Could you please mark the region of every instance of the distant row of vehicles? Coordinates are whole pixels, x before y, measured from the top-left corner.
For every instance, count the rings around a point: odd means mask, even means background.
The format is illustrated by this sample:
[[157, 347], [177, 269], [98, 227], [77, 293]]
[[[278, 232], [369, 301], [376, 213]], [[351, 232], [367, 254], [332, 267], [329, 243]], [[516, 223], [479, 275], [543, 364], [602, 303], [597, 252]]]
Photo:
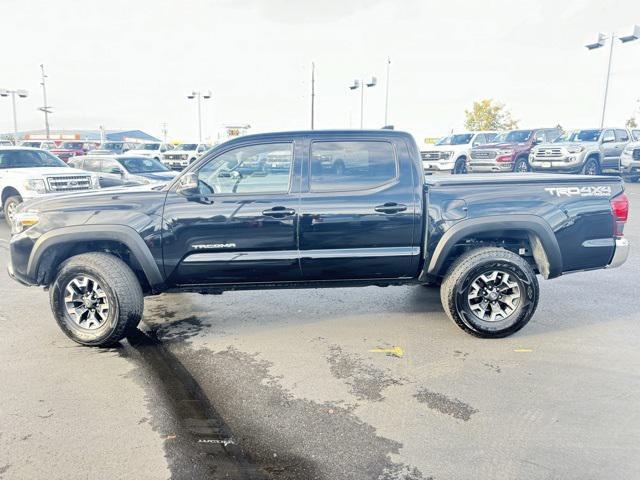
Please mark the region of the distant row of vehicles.
[[564, 132], [557, 128], [511, 130], [507, 132], [472, 132], [455, 134], [442, 138], [434, 145], [421, 151], [424, 172], [449, 171], [455, 174], [474, 173], [547, 171], [593, 175], [608, 173], [620, 174], [633, 181], [640, 179], [640, 129], [612, 128], [575, 130]]
[[[109, 141], [105, 143], [81, 141], [65, 141], [59, 144], [49, 140], [29, 140], [20, 142], [20, 146], [35, 148], [48, 151], [67, 163], [72, 158], [88, 155], [118, 155], [127, 154], [155, 159], [171, 169], [180, 170], [186, 167], [212, 146], [205, 143], [184, 143], [177, 145], [161, 142], [155, 142], [137, 143], [121, 141]], [[8, 140], [5, 145], [10, 146]]]

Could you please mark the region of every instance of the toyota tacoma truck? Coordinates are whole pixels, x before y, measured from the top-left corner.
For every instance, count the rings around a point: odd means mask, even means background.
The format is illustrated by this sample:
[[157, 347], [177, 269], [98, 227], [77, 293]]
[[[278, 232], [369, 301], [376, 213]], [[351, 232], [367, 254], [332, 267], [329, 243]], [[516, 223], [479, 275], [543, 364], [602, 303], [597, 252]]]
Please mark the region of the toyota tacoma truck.
[[623, 177], [632, 182], [638, 182], [640, 179], [640, 141], [638, 141], [627, 144], [621, 155], [621, 172]]
[[533, 146], [543, 143], [552, 141], [560, 135], [560, 130], [556, 128], [515, 130], [502, 133], [495, 138], [492, 143], [475, 147], [471, 151], [467, 167], [467, 173], [508, 172], [527, 172], [531, 170], [529, 163], [529, 154]]
[[447, 171], [456, 174], [466, 173], [466, 167], [471, 148], [481, 145], [492, 143], [498, 134], [497, 132], [484, 131], [480, 132], [473, 132], [453, 134], [442, 138], [432, 146], [420, 152], [425, 173], [432, 173], [438, 171]]
[[543, 143], [532, 148], [529, 161], [533, 171], [552, 171], [566, 173], [582, 173], [588, 175], [597, 175], [603, 173], [620, 173], [622, 152], [631, 140], [630, 132], [623, 128], [606, 128], [602, 129], [585, 129], [570, 131], [560, 136], [551, 143]]
[[[389, 130], [286, 132], [244, 136], [214, 147], [167, 185], [133, 187], [34, 201], [22, 205], [15, 217], [10, 242], [9, 275], [23, 284], [47, 287], [54, 316], [62, 330], [72, 339], [84, 345], [111, 345], [124, 337], [141, 321], [144, 296], [167, 292], [220, 293], [229, 290], [407, 285], [439, 286], [444, 311], [462, 330], [480, 337], [504, 337], [521, 329], [533, 316], [539, 299], [538, 274], [547, 280], [578, 271], [617, 267], [626, 260], [630, 246], [623, 234], [629, 203], [620, 178], [529, 174], [442, 176], [425, 180], [418, 148], [410, 134]], [[259, 159], [275, 155], [281, 161], [287, 151], [288, 168], [262, 169]], [[346, 166], [338, 171], [325, 159], [340, 155]]]

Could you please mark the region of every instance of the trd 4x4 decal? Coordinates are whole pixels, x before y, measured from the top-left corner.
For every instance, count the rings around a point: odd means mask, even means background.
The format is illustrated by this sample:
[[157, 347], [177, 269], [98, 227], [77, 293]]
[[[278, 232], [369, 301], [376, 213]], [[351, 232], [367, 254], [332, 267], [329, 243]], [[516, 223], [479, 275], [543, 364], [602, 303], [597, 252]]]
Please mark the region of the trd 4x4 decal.
[[583, 187], [550, 187], [543, 189], [553, 196], [562, 197], [564, 196], [569, 197], [574, 196], [589, 197], [593, 196], [598, 197], [608, 197], [611, 195], [612, 191], [610, 186], [587, 186]]

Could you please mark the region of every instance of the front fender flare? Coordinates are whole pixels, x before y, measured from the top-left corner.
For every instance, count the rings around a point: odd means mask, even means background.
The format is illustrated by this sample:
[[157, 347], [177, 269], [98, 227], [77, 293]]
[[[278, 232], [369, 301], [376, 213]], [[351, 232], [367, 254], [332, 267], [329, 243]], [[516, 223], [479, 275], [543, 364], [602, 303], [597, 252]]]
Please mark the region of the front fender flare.
[[127, 246], [141, 266], [149, 284], [154, 291], [163, 290], [164, 280], [151, 252], [140, 235], [133, 228], [123, 225], [78, 225], [58, 228], [45, 233], [36, 241], [32, 250], [27, 267], [27, 276], [34, 279], [38, 279], [38, 268], [48, 249], [59, 244], [103, 240], [119, 242]]

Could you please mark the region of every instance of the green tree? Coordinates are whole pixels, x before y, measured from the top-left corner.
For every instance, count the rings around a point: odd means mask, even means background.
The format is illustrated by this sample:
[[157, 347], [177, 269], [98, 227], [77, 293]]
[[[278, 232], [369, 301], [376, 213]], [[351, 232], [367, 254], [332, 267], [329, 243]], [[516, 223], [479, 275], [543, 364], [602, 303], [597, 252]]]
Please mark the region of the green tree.
[[518, 127], [518, 121], [512, 118], [511, 113], [506, 109], [504, 104], [495, 102], [491, 99], [484, 99], [473, 103], [472, 110], [465, 110], [465, 127], [471, 131], [490, 130], [510, 130]]
[[632, 117], [627, 120], [625, 125], [629, 128], [637, 128], [638, 126], [638, 125], [634, 117]]

